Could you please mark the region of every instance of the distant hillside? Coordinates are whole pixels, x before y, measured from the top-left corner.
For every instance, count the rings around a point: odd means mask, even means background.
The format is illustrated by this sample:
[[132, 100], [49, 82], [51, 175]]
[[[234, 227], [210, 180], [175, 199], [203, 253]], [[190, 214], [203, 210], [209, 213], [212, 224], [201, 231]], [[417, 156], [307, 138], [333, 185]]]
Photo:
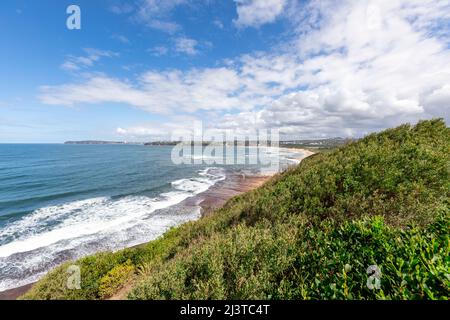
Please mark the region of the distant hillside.
[[180, 142], [170, 141], [155, 141], [153, 142], [149, 142], [143, 144], [146, 146], [174, 146], [178, 144]]
[[100, 145], [107, 144], [124, 144], [124, 142], [105, 141], [104, 141], [89, 140], [85, 141], [67, 141], [63, 144], [75, 144], [90, 145], [94, 145], [102, 144]]
[[[24, 298], [29, 299], [101, 299], [116, 294], [126, 283], [131, 289], [127, 297], [132, 299], [450, 299], [449, 229], [450, 225], [450, 130], [441, 119], [421, 122], [415, 126], [404, 125], [348, 144], [330, 153], [320, 153], [303, 161], [298, 167], [277, 176], [261, 188], [233, 199], [212, 215], [171, 230], [161, 238], [141, 247], [113, 253], [104, 253], [82, 259], [75, 263], [81, 267], [82, 290], [68, 290], [65, 285], [68, 263], [56, 269], [39, 282]], [[379, 284], [368, 271], [369, 267], [380, 271]]]
[[103, 141], [91, 140], [87, 140], [85, 141], [68, 141], [63, 144], [87, 145], [107, 145], [126, 144], [143, 144], [141, 143], [132, 142], [114, 141]]
[[332, 149], [344, 145], [355, 140], [350, 139], [346, 139], [337, 137], [337, 138], [320, 139], [308, 140], [285, 140], [280, 142], [280, 146], [285, 147], [290, 147], [312, 149], [310, 150], [319, 149], [317, 150], [326, 149]]

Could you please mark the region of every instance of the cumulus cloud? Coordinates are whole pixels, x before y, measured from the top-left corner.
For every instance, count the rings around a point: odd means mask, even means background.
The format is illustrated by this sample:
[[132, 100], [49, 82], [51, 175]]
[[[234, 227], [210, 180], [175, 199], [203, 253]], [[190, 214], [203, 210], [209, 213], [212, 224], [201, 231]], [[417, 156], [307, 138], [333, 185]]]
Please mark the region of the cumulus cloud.
[[129, 39], [126, 36], [118, 34], [113, 34], [111, 37], [111, 38], [120, 42], [124, 44], [129, 44], [131, 43]]
[[193, 128], [194, 124], [201, 126], [201, 122], [197, 118], [190, 116], [172, 116], [165, 123], [157, 122], [148, 122], [125, 128], [120, 127], [116, 129], [116, 133], [120, 135], [136, 141], [146, 141], [153, 140], [164, 141], [176, 140], [187, 135], [191, 135], [193, 132]]
[[[335, 3], [325, 8], [319, 1], [311, 4], [321, 11], [322, 20], [317, 21], [314, 31], [302, 32], [297, 43], [297, 49], [303, 59], [299, 66], [302, 72], [298, 82], [308, 88], [295, 94], [284, 97], [285, 101], [276, 107], [272, 106], [268, 111], [277, 107], [277, 115], [281, 116], [283, 112], [290, 113], [293, 102], [298, 110], [307, 110], [314, 106], [315, 121], [320, 123], [323, 118], [338, 118], [338, 128], [351, 128], [360, 132], [360, 127], [379, 128], [397, 124], [404, 121], [432, 116], [441, 116], [449, 118], [449, 100], [443, 103], [441, 98], [446, 94], [446, 85], [450, 80], [450, 52], [442, 35], [436, 36], [433, 31], [436, 21], [442, 21], [449, 18], [450, 3], [438, 1], [349, 1], [339, 5]], [[431, 99], [433, 94], [440, 99]], [[444, 107], [437, 110], [436, 105]], [[290, 117], [290, 121], [296, 117]]]
[[258, 27], [264, 24], [274, 22], [281, 14], [287, 3], [287, 0], [235, 0], [237, 9], [238, 18], [234, 22], [236, 26], [241, 27]]
[[176, 7], [187, 3], [187, 0], [142, 0], [140, 6], [141, 14], [145, 16], [150, 16], [166, 14], [172, 10]]
[[[277, 127], [286, 133], [295, 133], [305, 136], [315, 136], [318, 132], [329, 135], [358, 135], [407, 122], [413, 122], [423, 118], [440, 117], [450, 120], [450, 100], [448, 83], [450, 83], [450, 53], [448, 45], [450, 3], [438, 1], [396, 1], [361, 1], [333, 2], [311, 1], [307, 12], [315, 13], [299, 18], [304, 23], [298, 26], [294, 50], [287, 54], [275, 56], [265, 55], [261, 57], [249, 56], [245, 64], [246, 74], [252, 74], [258, 83], [271, 78], [286, 92], [252, 117], [247, 113], [228, 116], [234, 126], [251, 126]], [[439, 33], [434, 32], [439, 23]]]
[[163, 56], [167, 54], [169, 50], [166, 46], [156, 46], [147, 50], [149, 52], [153, 55], [158, 57]]
[[84, 82], [55, 86], [43, 86], [39, 97], [42, 103], [54, 105], [63, 105], [70, 106], [81, 103], [92, 103], [109, 102], [124, 103], [141, 108], [149, 112], [163, 114], [178, 112], [191, 112], [213, 110], [251, 109], [262, 102], [260, 94], [254, 90], [263, 90], [258, 87], [247, 88], [246, 81], [240, 78], [236, 70], [223, 68], [193, 69], [185, 72], [177, 71], [168, 71], [164, 72], [150, 71], [141, 75], [134, 83], [101, 75], [90, 75]]
[[171, 12], [179, 6], [187, 4], [188, 0], [141, 0], [138, 5], [139, 8], [136, 17], [137, 20], [147, 25], [148, 27], [171, 34], [175, 33], [181, 29], [181, 26], [175, 22], [171, 20]]
[[134, 11], [134, 7], [128, 3], [124, 2], [122, 3], [117, 3], [113, 5], [109, 8], [110, 11], [116, 14], [126, 14], [130, 13]]
[[217, 112], [217, 117], [209, 117], [211, 125], [223, 128], [253, 127], [262, 128], [278, 128], [286, 134], [306, 137], [343, 135], [361, 135], [371, 131], [432, 117], [443, 117], [450, 122], [450, 2], [436, 0], [318, 1], [312, 0], [293, 18], [295, 33], [284, 51], [264, 52], [236, 57], [222, 67], [200, 69], [145, 72], [132, 82], [103, 76], [91, 76], [81, 83], [43, 87], [40, 98], [44, 103], [67, 105], [78, 103], [121, 102], [155, 113], [176, 113]]
[[120, 127], [116, 129], [116, 133], [123, 136], [134, 139], [141, 140], [142, 138], [147, 139], [163, 140], [170, 141], [170, 133], [175, 127], [165, 124], [162, 125], [157, 123], [146, 123], [139, 126], [135, 126], [127, 128], [122, 128]]
[[213, 23], [216, 27], [220, 29], [224, 29], [224, 25], [222, 21], [218, 19], [215, 19], [213, 22]]
[[62, 69], [68, 71], [77, 71], [86, 68], [91, 67], [102, 58], [106, 57], [109, 58], [116, 57], [120, 54], [110, 51], [108, 51], [91, 48], [86, 48], [82, 50], [84, 51], [85, 55], [79, 56], [75, 56], [71, 55], [67, 57], [67, 58], [61, 66]]
[[198, 54], [197, 45], [198, 47], [198, 43], [195, 39], [185, 38], [187, 37], [183, 37], [175, 39], [175, 51], [181, 53], [183, 53], [189, 55], [194, 55]]
[[[86, 82], [75, 84], [68, 84], [56, 87], [48, 86], [41, 87], [41, 94], [39, 97], [42, 103], [53, 105], [59, 105], [72, 106], [81, 103], [95, 104], [96, 103], [107, 102], [122, 103], [150, 110], [150, 105], [147, 101], [149, 94], [133, 87], [133, 85], [125, 81], [100, 75], [94, 75], [87, 78]], [[161, 108], [155, 107], [154, 112], [165, 112]]]
[[199, 41], [186, 37], [179, 37], [172, 40], [170, 46], [163, 45], [159, 45], [148, 49], [147, 51], [153, 55], [159, 57], [164, 56], [170, 53], [173, 53], [177, 55], [181, 54], [189, 56], [195, 56], [199, 54], [203, 51], [208, 49], [212, 47], [212, 44], [206, 41]]

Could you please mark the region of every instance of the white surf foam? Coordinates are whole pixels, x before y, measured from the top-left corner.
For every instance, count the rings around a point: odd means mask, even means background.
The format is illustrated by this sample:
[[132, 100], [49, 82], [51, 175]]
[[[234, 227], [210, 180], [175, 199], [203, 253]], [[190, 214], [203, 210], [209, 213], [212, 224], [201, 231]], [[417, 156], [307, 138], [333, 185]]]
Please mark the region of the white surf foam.
[[[181, 209], [172, 211], [158, 211], [171, 207], [194, 195], [204, 192], [219, 181], [225, 179], [224, 171], [217, 168], [209, 168], [199, 172], [199, 176], [189, 179], [180, 179], [172, 183], [173, 191], [161, 194], [158, 198], [151, 198], [143, 196], [131, 196], [115, 199], [104, 197], [72, 202], [60, 205], [42, 208], [23, 218], [0, 229], [0, 239], [12, 239], [0, 247], [0, 291], [9, 289], [30, 283], [37, 280], [51, 268], [62, 254], [69, 252], [70, 260], [102, 250], [116, 250], [153, 240], [163, 234], [169, 228], [191, 220], [199, 219], [200, 213], [200, 208], [191, 208], [185, 212]], [[20, 278], [15, 275], [24, 274]]]
[[187, 192], [193, 193], [194, 195], [199, 194], [208, 190], [212, 186], [216, 183], [225, 179], [226, 177], [222, 170], [214, 168], [208, 168], [199, 172], [200, 177], [188, 179], [182, 179], [172, 182], [172, 185], [175, 189], [180, 190]]

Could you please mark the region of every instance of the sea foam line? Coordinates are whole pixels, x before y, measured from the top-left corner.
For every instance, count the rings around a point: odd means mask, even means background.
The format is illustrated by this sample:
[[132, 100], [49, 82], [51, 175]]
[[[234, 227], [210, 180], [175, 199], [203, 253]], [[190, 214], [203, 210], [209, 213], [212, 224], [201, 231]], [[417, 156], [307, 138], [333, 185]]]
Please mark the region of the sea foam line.
[[217, 182], [225, 179], [224, 173], [215, 168], [207, 168], [199, 173], [200, 177], [188, 179], [182, 179], [172, 182], [174, 191], [162, 194], [157, 198], [152, 198], [141, 196], [130, 196], [116, 200], [106, 197], [77, 201], [65, 204], [38, 209], [30, 215], [1, 229], [0, 238], [4, 239], [11, 238], [15, 240], [0, 246], [0, 257], [7, 257], [13, 254], [25, 252], [48, 246], [60, 241], [78, 238], [103, 232], [119, 231], [139, 222], [139, 220], [159, 210], [175, 205], [192, 196], [206, 191]]

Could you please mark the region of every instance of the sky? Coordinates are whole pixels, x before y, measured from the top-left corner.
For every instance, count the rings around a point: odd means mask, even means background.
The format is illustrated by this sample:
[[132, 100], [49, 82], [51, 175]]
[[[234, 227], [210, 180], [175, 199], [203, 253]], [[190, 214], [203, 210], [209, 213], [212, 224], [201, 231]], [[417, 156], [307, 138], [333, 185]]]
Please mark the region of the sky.
[[[69, 140], [89, 140], [149, 141], [169, 138], [175, 130], [191, 127], [200, 120], [207, 129], [247, 131], [251, 129], [278, 129], [284, 138], [358, 137], [404, 123], [439, 117], [450, 122], [450, 0], [127, 0], [1, 0], [0, 5], [0, 143], [59, 143]], [[81, 11], [81, 30], [69, 30], [65, 22], [69, 17], [66, 11], [69, 5], [77, 5]]]

